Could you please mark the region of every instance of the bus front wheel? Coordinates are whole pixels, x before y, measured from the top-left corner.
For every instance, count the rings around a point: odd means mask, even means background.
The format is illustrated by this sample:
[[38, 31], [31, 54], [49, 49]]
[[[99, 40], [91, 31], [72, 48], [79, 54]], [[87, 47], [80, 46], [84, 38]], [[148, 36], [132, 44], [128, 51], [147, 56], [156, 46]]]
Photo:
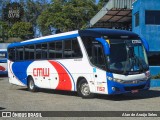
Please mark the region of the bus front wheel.
[[32, 77], [29, 77], [28, 82], [28, 90], [32, 92], [36, 92], [37, 90], [36, 86], [35, 85], [34, 81]]
[[82, 79], [78, 84], [77, 93], [78, 91], [79, 96], [81, 96], [83, 98], [91, 98], [95, 95], [94, 94], [90, 92], [90, 90], [89, 85], [85, 79]]

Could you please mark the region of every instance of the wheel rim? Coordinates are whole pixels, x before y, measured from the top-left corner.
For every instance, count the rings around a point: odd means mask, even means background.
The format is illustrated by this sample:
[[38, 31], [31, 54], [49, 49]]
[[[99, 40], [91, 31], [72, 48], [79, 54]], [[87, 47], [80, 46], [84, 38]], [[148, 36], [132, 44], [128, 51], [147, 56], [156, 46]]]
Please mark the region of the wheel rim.
[[31, 91], [34, 87], [34, 83], [33, 80], [32, 81], [31, 79], [29, 84]]
[[89, 95], [90, 93], [89, 85], [86, 83], [85, 83], [81, 85], [81, 93], [85, 96]]

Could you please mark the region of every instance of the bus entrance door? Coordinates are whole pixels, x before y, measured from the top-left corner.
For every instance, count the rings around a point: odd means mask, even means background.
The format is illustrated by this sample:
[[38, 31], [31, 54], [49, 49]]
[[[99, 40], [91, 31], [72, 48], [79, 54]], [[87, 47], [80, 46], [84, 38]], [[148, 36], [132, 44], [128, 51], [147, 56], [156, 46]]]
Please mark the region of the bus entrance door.
[[95, 66], [93, 69], [93, 76], [95, 81], [95, 85], [96, 91], [97, 93], [101, 93], [106, 92], [106, 80], [104, 78], [106, 77], [105, 64], [103, 48], [101, 44], [94, 44], [92, 48], [92, 53], [93, 59], [92, 57], [92, 62]]

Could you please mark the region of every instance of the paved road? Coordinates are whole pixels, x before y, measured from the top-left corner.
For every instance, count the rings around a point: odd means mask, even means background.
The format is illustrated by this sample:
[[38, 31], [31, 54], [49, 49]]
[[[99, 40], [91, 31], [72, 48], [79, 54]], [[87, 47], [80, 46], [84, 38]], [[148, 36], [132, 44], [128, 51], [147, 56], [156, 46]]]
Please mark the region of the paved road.
[[119, 96], [115, 96], [99, 95], [92, 99], [82, 99], [80, 96], [79, 98], [75, 92], [53, 91], [55, 90], [39, 90], [41, 91], [35, 93], [29, 92], [26, 88], [13, 85], [9, 84], [8, 82], [8, 78], [0, 78], [0, 106], [1, 110], [6, 111], [160, 111], [160, 88], [155, 88], [150, 90], [135, 94], [127, 94]]

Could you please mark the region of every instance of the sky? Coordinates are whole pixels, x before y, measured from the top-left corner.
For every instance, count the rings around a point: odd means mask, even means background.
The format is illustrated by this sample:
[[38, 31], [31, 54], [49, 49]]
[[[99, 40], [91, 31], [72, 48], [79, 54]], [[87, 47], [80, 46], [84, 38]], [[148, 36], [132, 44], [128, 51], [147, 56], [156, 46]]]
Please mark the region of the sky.
[[96, 0], [96, 2], [97, 4], [99, 0]]

